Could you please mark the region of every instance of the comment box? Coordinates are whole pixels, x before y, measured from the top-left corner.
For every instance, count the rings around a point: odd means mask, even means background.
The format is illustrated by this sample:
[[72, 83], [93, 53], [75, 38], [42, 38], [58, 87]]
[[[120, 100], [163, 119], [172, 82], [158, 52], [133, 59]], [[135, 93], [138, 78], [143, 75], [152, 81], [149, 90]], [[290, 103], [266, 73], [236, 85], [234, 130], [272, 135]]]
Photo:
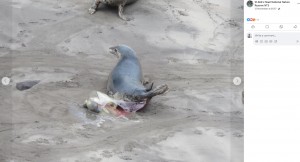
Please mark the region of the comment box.
[[252, 37], [254, 45], [268, 45], [266, 46], [275, 45], [290, 45], [295, 46], [299, 45], [300, 47], [300, 33], [298, 32], [261, 32], [257, 33], [253, 33], [253, 35], [248, 37], [249, 40], [249, 37]]

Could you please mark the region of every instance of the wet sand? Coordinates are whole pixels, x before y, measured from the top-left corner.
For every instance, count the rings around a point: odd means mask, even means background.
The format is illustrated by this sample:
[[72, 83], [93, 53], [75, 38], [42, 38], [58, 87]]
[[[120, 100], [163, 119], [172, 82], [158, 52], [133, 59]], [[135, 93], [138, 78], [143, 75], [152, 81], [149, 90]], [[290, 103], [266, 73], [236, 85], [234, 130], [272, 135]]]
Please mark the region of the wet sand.
[[[8, 86], [1, 86], [0, 96], [2, 100], [0, 104], [1, 111], [0, 118], [0, 161], [8, 161], [21, 162], [25, 161], [76, 162], [98, 161], [109, 162], [115, 161], [184, 162], [243, 162], [243, 106], [242, 99], [243, 83], [236, 87], [231, 80], [237, 76], [243, 78], [243, 2], [238, 0], [189, 0], [183, 1], [175, 0], [141, 0], [125, 8], [125, 15], [134, 20], [126, 22], [117, 17], [117, 9], [101, 6], [94, 15], [89, 15], [88, 10], [93, 1], [65, 0], [50, 1], [44, 0], [18, 0], [12, 1], [5, 0], [0, 2], [0, 75], [11, 77], [13, 82]], [[154, 81], [155, 85], [167, 83], [171, 89], [167, 94], [153, 98], [148, 106], [135, 114], [128, 120], [111, 117], [104, 114], [95, 114], [87, 111], [80, 106], [93, 90], [105, 92], [106, 82], [109, 73], [117, 62], [116, 58], [108, 53], [108, 48], [118, 44], [126, 44], [135, 49], [142, 65], [145, 77]], [[15, 84], [27, 80], [40, 80], [40, 82], [29, 90], [17, 91]]]

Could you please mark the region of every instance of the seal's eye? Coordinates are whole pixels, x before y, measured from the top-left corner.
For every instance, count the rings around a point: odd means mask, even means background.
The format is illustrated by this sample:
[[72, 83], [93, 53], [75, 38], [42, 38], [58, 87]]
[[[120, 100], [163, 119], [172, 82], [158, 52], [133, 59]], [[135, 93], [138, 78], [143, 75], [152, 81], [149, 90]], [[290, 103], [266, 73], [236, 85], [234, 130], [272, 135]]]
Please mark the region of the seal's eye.
[[113, 51], [117, 53], [119, 51], [117, 49], [113, 49], [115, 50]]

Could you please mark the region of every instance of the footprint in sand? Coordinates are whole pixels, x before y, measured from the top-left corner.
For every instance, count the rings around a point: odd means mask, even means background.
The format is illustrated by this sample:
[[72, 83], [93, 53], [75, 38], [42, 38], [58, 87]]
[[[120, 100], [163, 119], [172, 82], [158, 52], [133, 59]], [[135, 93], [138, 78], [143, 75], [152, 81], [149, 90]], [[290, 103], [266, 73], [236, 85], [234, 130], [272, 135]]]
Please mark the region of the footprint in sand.
[[63, 52], [68, 52], [69, 50], [69, 48], [64, 46], [62, 46], [61, 49]]
[[69, 39], [67, 39], [63, 42], [67, 43], [67, 44], [71, 42], [71, 40]]
[[234, 137], [241, 138], [243, 137], [243, 134], [239, 132], [234, 132], [233, 135]]
[[25, 23], [19, 23], [17, 24], [21, 27], [26, 27], [28, 25]]
[[216, 132], [216, 134], [215, 135], [219, 137], [224, 137], [226, 135], [222, 132]]
[[172, 63], [176, 63], [180, 60], [179, 59], [171, 57], [169, 58], [167, 58], [169, 64]]
[[129, 156], [123, 155], [125, 156], [119, 156], [120, 159], [127, 160], [131, 160], [133, 159]]
[[138, 142], [132, 141], [130, 142], [128, 142], [128, 143], [124, 145], [124, 151], [127, 152], [131, 152], [136, 148], [142, 148], [142, 147]]
[[176, 24], [178, 25], [173, 25], [169, 26], [165, 29], [166, 37], [171, 41], [174, 43], [181, 45], [185, 45], [184, 46], [188, 45], [192, 47], [197, 46], [197, 40], [199, 36], [200, 31], [199, 33], [198, 29], [188, 26], [181, 24]]
[[61, 16], [68, 15], [70, 11], [65, 11], [61, 12], [55, 13], [56, 16]]
[[106, 158], [109, 158], [113, 156], [111, 152], [107, 150], [104, 150], [101, 155]]
[[18, 38], [23, 39], [21, 38], [26, 38], [30, 35], [27, 35], [32, 32], [26, 30], [22, 30], [20, 31], [19, 32], [17, 35]]
[[194, 131], [194, 134], [201, 135], [203, 134], [202, 130], [198, 130], [198, 129]]
[[65, 140], [61, 137], [51, 137], [44, 135], [34, 135], [22, 141], [22, 143], [34, 143], [42, 145], [61, 145], [69, 142]]
[[40, 22], [34, 21], [30, 21], [29, 24], [34, 25], [34, 24], [38, 24]]
[[39, 19], [41, 20], [48, 23], [49, 22], [55, 22], [57, 20], [54, 20], [45, 18], [43, 19]]

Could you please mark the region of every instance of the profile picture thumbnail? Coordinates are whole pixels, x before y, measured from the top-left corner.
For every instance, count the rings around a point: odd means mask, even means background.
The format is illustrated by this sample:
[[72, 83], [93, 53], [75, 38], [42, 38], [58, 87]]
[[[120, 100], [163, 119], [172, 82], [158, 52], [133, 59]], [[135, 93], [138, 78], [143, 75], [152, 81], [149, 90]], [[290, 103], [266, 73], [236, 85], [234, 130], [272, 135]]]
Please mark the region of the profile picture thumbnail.
[[253, 5], [253, 1], [249, 0], [248, 2], [247, 0], [247, 5], [248, 7], [252, 7]]

